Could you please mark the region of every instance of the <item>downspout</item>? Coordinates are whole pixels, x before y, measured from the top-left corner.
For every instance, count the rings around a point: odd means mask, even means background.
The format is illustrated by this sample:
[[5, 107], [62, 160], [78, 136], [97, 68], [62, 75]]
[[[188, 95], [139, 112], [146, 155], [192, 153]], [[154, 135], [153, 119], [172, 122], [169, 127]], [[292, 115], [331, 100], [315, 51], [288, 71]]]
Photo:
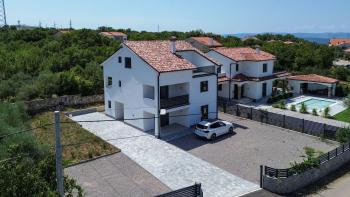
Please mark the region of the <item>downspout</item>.
[[229, 101], [231, 101], [231, 80], [232, 76], [231, 78], [232, 72], [232, 64], [233, 64], [235, 63], [230, 63], [230, 67], [229, 71], [230, 69], [229, 82]]
[[216, 68], [216, 77], [217, 81], [216, 92], [216, 96], [217, 100], [216, 101], [216, 119], [218, 119], [218, 81], [219, 83], [218, 78], [218, 73]]
[[158, 71], [157, 82], [157, 116], [156, 114], [157, 119], [157, 123], [156, 123], [158, 126], [158, 133], [155, 133], [155, 137], [158, 139], [160, 139], [160, 134], [161, 130], [160, 123], [160, 97], [159, 92], [160, 92], [159, 88], [160, 90], [159, 84], [160, 74]]

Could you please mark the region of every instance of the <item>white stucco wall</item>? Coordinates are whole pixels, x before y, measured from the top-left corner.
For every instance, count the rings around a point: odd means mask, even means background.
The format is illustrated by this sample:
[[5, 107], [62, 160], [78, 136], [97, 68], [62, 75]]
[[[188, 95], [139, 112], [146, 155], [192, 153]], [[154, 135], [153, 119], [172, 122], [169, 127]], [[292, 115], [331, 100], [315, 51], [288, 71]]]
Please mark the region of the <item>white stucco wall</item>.
[[205, 58], [196, 52], [194, 51], [181, 51], [176, 53], [180, 55], [184, 58], [190, 62], [198, 67], [211, 66], [215, 65], [214, 64], [214, 63]]

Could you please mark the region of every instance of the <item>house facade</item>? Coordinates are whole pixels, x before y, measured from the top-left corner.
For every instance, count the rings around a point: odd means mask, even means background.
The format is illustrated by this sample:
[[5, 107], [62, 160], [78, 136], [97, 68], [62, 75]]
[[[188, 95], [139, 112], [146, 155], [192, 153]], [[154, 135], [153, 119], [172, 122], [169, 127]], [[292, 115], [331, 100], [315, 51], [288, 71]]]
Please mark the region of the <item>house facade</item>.
[[274, 72], [274, 63], [276, 59], [272, 54], [262, 51], [258, 47], [257, 49], [247, 48], [236, 48], [218, 47], [210, 50], [207, 55], [217, 60], [223, 65], [219, 74], [218, 75], [218, 96], [223, 99], [228, 100], [236, 100], [238, 101], [243, 98], [248, 98], [254, 100], [258, 100], [264, 97], [269, 96], [272, 94], [273, 81], [284, 76]]
[[177, 41], [174, 39], [170, 41], [127, 41], [123, 43], [117, 51], [103, 63], [105, 103], [105, 113], [113, 118], [123, 120], [127, 123], [144, 131], [153, 130], [158, 138], [160, 134], [161, 127], [173, 124], [177, 124], [188, 127], [197, 123], [202, 119], [217, 117], [217, 77], [216, 72], [220, 65], [216, 62], [184, 41]]

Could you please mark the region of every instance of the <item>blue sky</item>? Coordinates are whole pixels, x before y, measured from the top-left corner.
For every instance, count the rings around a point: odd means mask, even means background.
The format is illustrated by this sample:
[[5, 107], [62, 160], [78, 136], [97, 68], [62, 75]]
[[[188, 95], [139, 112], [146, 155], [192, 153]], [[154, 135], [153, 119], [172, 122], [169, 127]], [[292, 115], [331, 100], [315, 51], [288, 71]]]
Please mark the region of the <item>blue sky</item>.
[[60, 27], [68, 27], [71, 18], [74, 28], [96, 28], [103, 25], [118, 28], [129, 28], [137, 30], [157, 31], [157, 24], [160, 24], [160, 30], [174, 30], [185, 31], [197, 29], [201, 29], [207, 32], [222, 33], [235, 33], [284, 32], [350, 32], [350, 0], [93, 0], [5, 0], [8, 20], [8, 24], [16, 24], [19, 19], [22, 24], [37, 25], [41, 22], [43, 26], [53, 26], [54, 22]]

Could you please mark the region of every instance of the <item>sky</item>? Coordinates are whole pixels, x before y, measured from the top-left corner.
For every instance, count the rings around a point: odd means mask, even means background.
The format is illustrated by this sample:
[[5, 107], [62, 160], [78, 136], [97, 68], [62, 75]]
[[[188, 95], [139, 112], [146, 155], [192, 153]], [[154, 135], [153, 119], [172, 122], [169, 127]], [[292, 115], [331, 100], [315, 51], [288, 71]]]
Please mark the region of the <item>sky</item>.
[[55, 22], [57, 28], [64, 27], [69, 27], [69, 21], [71, 18], [73, 28], [91, 28], [95, 29], [100, 26], [108, 26], [116, 28], [129, 28], [136, 30], [157, 31], [159, 25], [160, 31], [168, 30], [187, 31], [201, 29], [206, 32], [211, 32], [221, 34], [244, 33], [279, 32], [298, 33], [343, 32], [350, 32], [350, 0], [94, 0], [5, 0], [8, 24], [16, 24], [19, 19], [21, 24], [38, 26], [40, 20], [43, 27], [47, 26], [52, 27]]

